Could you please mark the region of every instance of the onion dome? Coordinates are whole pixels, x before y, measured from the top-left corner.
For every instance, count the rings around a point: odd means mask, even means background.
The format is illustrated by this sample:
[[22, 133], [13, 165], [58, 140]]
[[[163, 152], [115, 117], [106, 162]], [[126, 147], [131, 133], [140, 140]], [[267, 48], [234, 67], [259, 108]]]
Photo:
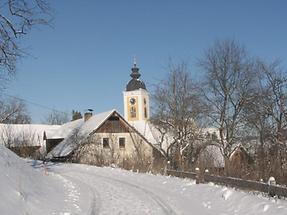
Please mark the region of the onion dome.
[[132, 78], [128, 83], [126, 87], [126, 91], [132, 91], [140, 89], [145, 89], [146, 91], [146, 87], [144, 83], [144, 82], [139, 79], [141, 75], [139, 72], [139, 68], [137, 66], [135, 61], [134, 60], [134, 64], [131, 70], [132, 71], [130, 75]]

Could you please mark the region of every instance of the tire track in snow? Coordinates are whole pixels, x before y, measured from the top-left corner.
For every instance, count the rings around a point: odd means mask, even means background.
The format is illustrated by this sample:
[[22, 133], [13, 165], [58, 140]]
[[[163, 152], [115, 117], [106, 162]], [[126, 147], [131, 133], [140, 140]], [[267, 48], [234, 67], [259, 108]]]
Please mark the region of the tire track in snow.
[[78, 179], [74, 177], [62, 174], [62, 177], [66, 178], [68, 180], [76, 182], [78, 184], [82, 184], [89, 188], [92, 192], [92, 201], [89, 209], [88, 210], [88, 214], [92, 215], [99, 214], [100, 214], [101, 206], [101, 198], [99, 192], [92, 186], [82, 180]]
[[105, 176], [97, 174], [98, 173], [83, 172], [81, 170], [81, 173], [89, 175], [95, 177], [100, 177], [106, 179], [110, 181], [119, 183], [123, 185], [127, 186], [140, 191], [142, 192], [149, 197], [161, 208], [164, 213], [164, 214], [171, 215], [176, 215], [177, 213], [170, 207], [168, 203], [167, 203], [160, 197], [151, 191], [138, 185], [121, 180]]
[[[177, 214], [170, 206], [166, 201], [165, 201], [158, 195], [148, 189], [133, 183], [118, 179], [102, 175], [95, 172], [82, 171], [70, 172], [62, 173], [56, 172], [66, 179], [74, 182], [79, 185], [82, 184], [92, 191], [92, 200], [90, 206], [88, 210], [88, 214], [101, 214], [102, 200], [98, 190], [92, 185], [95, 183], [89, 180], [98, 179], [100, 183], [104, 183], [104, 182], [113, 186], [117, 183], [128, 188], [127, 191], [129, 190], [133, 193], [130, 189], [139, 191], [142, 193], [156, 205], [157, 205], [159, 210], [160, 210], [165, 214], [172, 215]], [[104, 215], [106, 213], [103, 211]], [[99, 180], [101, 178], [103, 180]]]
[[[81, 210], [78, 204], [79, 200], [80, 193], [79, 192], [76, 188], [75, 184], [74, 183], [63, 176], [59, 174], [53, 172], [53, 173], [50, 172], [50, 174], [52, 174], [62, 180], [64, 184], [64, 188], [65, 186], [67, 193], [68, 191], [67, 197], [69, 198], [65, 199], [66, 204], [67, 203], [70, 203], [72, 207], [74, 207], [79, 214], [81, 213]], [[66, 211], [61, 213], [59, 214], [70, 215], [71, 213], [71, 208], [66, 206], [64, 210]]]
[[140, 186], [124, 181], [117, 179], [112, 178], [100, 175], [96, 175], [98, 176], [109, 180], [115, 182], [126, 185], [127, 186], [134, 188], [141, 191], [142, 192], [149, 196], [162, 210], [165, 214], [172, 215], [176, 215], [176, 212], [170, 207], [168, 203], [167, 203], [161, 198], [157, 195], [151, 191], [148, 190]]

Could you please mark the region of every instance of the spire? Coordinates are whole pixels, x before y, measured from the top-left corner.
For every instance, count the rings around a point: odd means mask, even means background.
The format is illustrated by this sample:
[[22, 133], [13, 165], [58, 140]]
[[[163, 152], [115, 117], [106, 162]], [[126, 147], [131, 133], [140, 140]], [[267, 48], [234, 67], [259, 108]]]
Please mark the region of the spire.
[[142, 75], [139, 73], [139, 69], [136, 64], [136, 57], [134, 56], [133, 62], [133, 66], [131, 70], [133, 72], [129, 75], [134, 79], [137, 79]]
[[132, 78], [128, 83], [126, 87], [126, 91], [132, 91], [140, 89], [142, 89], [146, 90], [146, 86], [145, 86], [144, 82], [139, 79], [141, 75], [139, 72], [139, 68], [137, 66], [136, 59], [134, 56], [133, 63], [133, 67], [131, 68], [131, 72], [132, 71], [130, 75]]

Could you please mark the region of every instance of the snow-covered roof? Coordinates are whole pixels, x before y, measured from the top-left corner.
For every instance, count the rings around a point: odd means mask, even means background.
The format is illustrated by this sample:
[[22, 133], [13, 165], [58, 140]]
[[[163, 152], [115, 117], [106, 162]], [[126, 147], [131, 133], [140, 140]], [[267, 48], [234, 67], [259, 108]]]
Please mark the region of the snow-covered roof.
[[61, 126], [57, 125], [53, 125], [33, 124], [0, 124], [0, 144], [3, 144], [13, 146], [17, 146], [23, 144], [31, 146], [43, 146], [44, 144], [44, 132], [52, 136], [59, 130]]
[[[75, 146], [73, 145], [71, 140], [73, 136], [77, 131], [77, 135], [82, 138], [87, 138], [89, 134], [95, 130], [110, 116], [117, 111], [114, 109], [112, 110], [96, 114], [89, 119], [85, 123], [83, 118], [60, 125], [31, 124], [0, 124], [0, 142], [3, 144], [7, 143], [8, 141], [14, 145], [20, 145], [25, 139], [25, 143], [30, 145], [37, 146], [41, 146], [41, 147], [45, 145], [44, 139], [64, 139], [61, 143], [54, 148], [49, 154], [49, 156], [64, 156], [69, 154], [73, 150]], [[156, 138], [159, 136], [156, 132], [158, 132], [150, 122], [144, 121], [137, 121], [139, 122], [128, 123], [137, 131], [151, 144], [155, 145], [160, 141]]]
[[84, 123], [84, 119], [79, 119], [74, 121], [68, 122], [62, 125], [57, 125], [35, 124], [0, 124], [0, 143], [3, 144], [9, 143], [11, 142], [14, 147], [21, 144], [24, 142], [30, 146], [44, 146], [44, 132], [46, 139], [65, 139], [69, 137], [75, 130], [79, 128], [79, 135], [84, 136], [88, 134], [98, 127], [103, 120], [115, 110], [110, 111], [105, 112], [92, 116], [88, 121]]
[[95, 130], [110, 116], [117, 110], [114, 109], [109, 111], [97, 114], [93, 116], [88, 120], [84, 123], [84, 119], [80, 119], [64, 124], [60, 130], [61, 130], [65, 131], [62, 133], [68, 134], [63, 141], [56, 146], [47, 156], [48, 158], [66, 156], [72, 152], [75, 148], [77, 145], [75, 140], [76, 136], [83, 140], [88, 137], [89, 134]]
[[66, 138], [71, 132], [74, 128], [79, 126], [79, 124], [83, 123], [83, 119], [78, 119], [80, 120], [77, 120], [65, 123], [65, 124], [58, 126], [58, 128], [53, 130], [49, 130], [48, 128], [47, 132], [45, 129], [46, 137], [47, 139], [51, 139]]
[[158, 143], [158, 139], [157, 141], [156, 136], [154, 133], [153, 129], [154, 129], [152, 124], [147, 121], [133, 121], [135, 122], [130, 122], [128, 123], [132, 126], [141, 134], [151, 143], [155, 145], [156, 144]]
[[[113, 110], [97, 114], [93, 116], [85, 122], [81, 119], [63, 125], [61, 129], [66, 130], [67, 128], [71, 129], [69, 135], [46, 156], [50, 158], [55, 157], [61, 157], [69, 155], [73, 151], [77, 145], [76, 142], [80, 141], [73, 141], [75, 137], [75, 133], [81, 140], [85, 140], [88, 136], [90, 134], [94, 131], [98, 129], [112, 114], [116, 112], [120, 116], [121, 116], [114, 108]], [[146, 121], [139, 121], [135, 122], [126, 122], [150, 143], [154, 147], [160, 142], [155, 138], [160, 136], [154, 134], [156, 131], [152, 124]], [[73, 123], [73, 125], [70, 124]]]

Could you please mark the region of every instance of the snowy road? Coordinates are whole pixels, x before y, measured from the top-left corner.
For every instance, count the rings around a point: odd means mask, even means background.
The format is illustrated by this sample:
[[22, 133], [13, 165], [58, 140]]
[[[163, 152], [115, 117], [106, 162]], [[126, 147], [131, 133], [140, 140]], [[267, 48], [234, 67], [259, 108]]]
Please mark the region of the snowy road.
[[49, 170], [51, 176], [58, 177], [63, 183], [66, 188], [67, 192], [66, 204], [65, 215], [72, 214], [223, 214], [279, 214], [287, 214], [287, 201], [281, 200], [271, 200], [265, 197], [255, 195], [211, 184], [195, 185], [194, 181], [186, 180], [163, 176], [157, 176], [146, 174], [138, 174], [118, 169], [110, 168], [100, 168], [86, 165], [68, 164], [63, 164], [59, 165], [52, 165]]
[[66, 171], [67, 169], [58, 168], [54, 171], [77, 186], [85, 190], [82, 195], [88, 195], [88, 198], [84, 196], [85, 201], [88, 200], [89, 204], [85, 206], [88, 208], [87, 214], [178, 214], [170, 207], [169, 202], [164, 200], [158, 195], [155, 192], [136, 183], [131, 182], [122, 178], [118, 174], [115, 178], [114, 176], [100, 171], [90, 171], [91, 168], [86, 166], [86, 170], [82, 168], [75, 171]]

